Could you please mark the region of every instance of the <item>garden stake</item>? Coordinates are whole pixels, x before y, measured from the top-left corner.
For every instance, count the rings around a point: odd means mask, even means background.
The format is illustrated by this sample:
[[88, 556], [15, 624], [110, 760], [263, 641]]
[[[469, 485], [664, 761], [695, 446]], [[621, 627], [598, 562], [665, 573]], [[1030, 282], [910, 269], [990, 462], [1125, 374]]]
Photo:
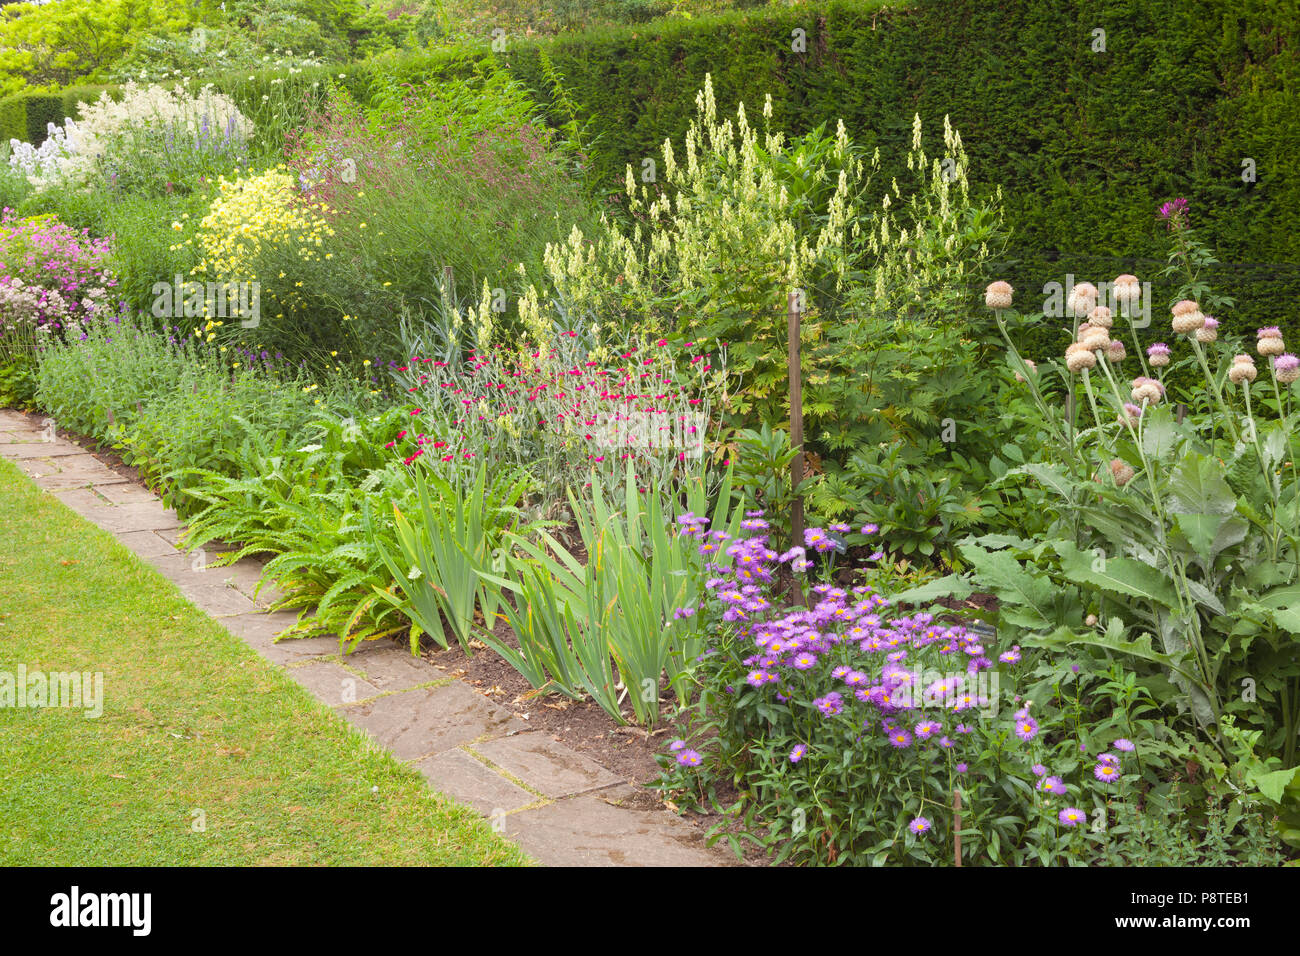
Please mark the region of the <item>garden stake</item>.
[[[800, 346], [801, 342], [800, 303], [800, 293], [797, 289], [788, 295], [788, 352], [790, 419], [790, 443], [795, 454], [791, 464], [792, 495], [791, 518], [792, 547], [799, 547], [803, 544], [804, 528], [804, 514], [802, 498], [798, 491], [803, 479], [803, 431]], [[798, 576], [792, 576], [792, 582], [797, 600], [802, 603], [806, 600]]]
[[956, 867], [962, 867], [960, 829], [961, 831], [961, 808], [960, 791], [954, 788], [953, 795], [954, 823], [954, 858]]

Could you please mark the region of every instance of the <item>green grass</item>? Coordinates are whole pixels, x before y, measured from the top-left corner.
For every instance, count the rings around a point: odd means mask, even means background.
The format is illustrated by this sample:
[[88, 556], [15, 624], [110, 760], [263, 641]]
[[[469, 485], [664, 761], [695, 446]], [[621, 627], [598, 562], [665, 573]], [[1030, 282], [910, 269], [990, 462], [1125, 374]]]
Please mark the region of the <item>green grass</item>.
[[[10, 462], [0, 463], [0, 671], [103, 672], [103, 715], [89, 720], [77, 709], [0, 707], [0, 865], [521, 865], [530, 861], [516, 846], [496, 836], [479, 815], [429, 790], [420, 775], [375, 747], [281, 672], [195, 608], [167, 581], [113, 539], [31, 484]], [[203, 811], [207, 828], [197, 832], [195, 811]]]

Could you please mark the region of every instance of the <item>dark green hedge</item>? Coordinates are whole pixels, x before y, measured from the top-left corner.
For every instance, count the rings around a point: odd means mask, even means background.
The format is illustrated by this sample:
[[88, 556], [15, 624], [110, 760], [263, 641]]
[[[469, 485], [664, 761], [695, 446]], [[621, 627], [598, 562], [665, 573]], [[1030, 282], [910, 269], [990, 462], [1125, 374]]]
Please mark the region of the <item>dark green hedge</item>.
[[64, 117], [62, 98], [59, 94], [29, 94], [7, 97], [0, 101], [0, 136], [6, 141], [16, 139], [36, 143], [42, 142], [46, 137], [48, 123], [62, 124]]
[[[1300, 14], [1291, 0], [917, 0], [904, 7], [883, 10], [877, 2], [838, 2], [584, 33], [535, 43], [507, 39], [506, 52], [461, 51], [311, 70], [288, 77], [274, 73], [234, 76], [216, 83], [255, 115], [266, 110], [262, 97], [304, 109], [325, 80], [346, 72], [342, 83], [364, 101], [375, 70], [386, 69], [411, 83], [464, 74], [493, 59], [546, 99], [550, 97], [540, 55], [545, 50], [587, 123], [591, 174], [612, 189], [621, 183], [625, 164], [657, 155], [665, 137], [679, 138], [694, 113], [694, 98], [706, 72], [712, 73], [720, 111], [744, 99], [753, 118], [770, 92], [777, 122], [796, 133], [841, 116], [858, 142], [878, 145], [891, 161], [906, 154], [913, 113], [920, 113], [935, 150], [944, 114], [950, 115], [971, 156], [974, 183], [1002, 186], [1015, 235], [1013, 252], [1000, 267], [1026, 307], [1040, 300], [1042, 284], [1071, 274], [1098, 282], [1126, 271], [1154, 280], [1162, 245], [1154, 211], [1161, 201], [1180, 195], [1190, 199], [1193, 219], [1226, 264], [1212, 279], [1239, 302], [1234, 314], [1218, 316], [1229, 328], [1282, 323], [1300, 332], [1293, 305], [1300, 300], [1300, 172], [1292, 158], [1300, 154]], [[1033, 345], [1041, 349], [1060, 347], [1059, 336], [1045, 330]], [[807, 52], [790, 51], [795, 29], [806, 31]], [[1242, 161], [1254, 159], [1257, 181], [1242, 182]], [[1092, 51], [1097, 29], [1105, 30], [1105, 52]], [[1149, 338], [1163, 337], [1167, 324], [1160, 314]], [[1157, 283], [1157, 301], [1165, 304], [1172, 289]], [[0, 100], [0, 123], [6, 123], [8, 104]]]

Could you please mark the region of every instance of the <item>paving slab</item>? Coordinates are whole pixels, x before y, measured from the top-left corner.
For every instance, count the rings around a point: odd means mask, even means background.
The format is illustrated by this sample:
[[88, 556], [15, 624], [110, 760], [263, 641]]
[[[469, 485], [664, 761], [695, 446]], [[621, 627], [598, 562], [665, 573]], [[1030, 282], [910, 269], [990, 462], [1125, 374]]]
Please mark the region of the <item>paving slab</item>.
[[12, 459], [44, 459], [65, 456], [86, 455], [86, 451], [78, 445], [59, 439], [53, 441], [41, 441], [26, 443], [9, 443], [0, 448], [0, 455]]
[[331, 636], [300, 638], [286, 638], [277, 642], [275, 638], [282, 632], [296, 623], [297, 615], [291, 612], [251, 613], [221, 618], [220, 623], [272, 663], [283, 665], [339, 654], [339, 641]]
[[484, 736], [495, 736], [525, 729], [526, 724], [508, 712], [494, 705], [463, 683], [455, 682], [433, 687], [409, 690], [344, 709], [342, 715], [402, 760], [414, 760], [456, 748]]
[[469, 805], [486, 816], [497, 817], [537, 802], [538, 798], [460, 749], [456, 749], [416, 762], [412, 766], [423, 774], [433, 787], [455, 800]]
[[[180, 550], [189, 550], [186, 546], [180, 543], [184, 528], [178, 527], [159, 529], [157, 533], [164, 539]], [[214, 540], [206, 543], [201, 547], [210, 552], [227, 552], [240, 550], [236, 545], [218, 540]]]
[[385, 691], [404, 690], [434, 681], [446, 679], [446, 673], [420, 658], [415, 657], [406, 649], [388, 645], [373, 646], [381, 642], [375, 642], [370, 646], [364, 643], [355, 651], [344, 658], [344, 663], [364, 674], [368, 681]]
[[97, 459], [88, 455], [43, 459], [26, 459], [17, 461], [20, 468], [40, 487], [47, 490], [128, 483], [128, 479], [113, 471]]
[[504, 833], [544, 864], [554, 866], [718, 866], [723, 862], [719, 855], [701, 846], [699, 836], [691, 826], [665, 810], [642, 810], [612, 805], [590, 794], [565, 799], [546, 806], [509, 815], [504, 818]]
[[71, 509], [79, 514], [83, 514], [104, 507], [107, 503], [104, 498], [95, 493], [94, 488], [53, 489], [51, 493]]
[[175, 547], [153, 531], [137, 531], [115, 533], [117, 540], [140, 557], [145, 558], [179, 554]]
[[294, 680], [306, 687], [321, 701], [332, 707], [338, 707], [353, 704], [377, 696], [381, 690], [331, 661], [315, 661], [289, 668], [287, 672]]
[[0, 445], [25, 444], [33, 444], [45, 442], [48, 438], [48, 433], [34, 428], [15, 426], [11, 429], [0, 426]]
[[102, 528], [114, 533], [136, 531], [157, 531], [180, 527], [180, 521], [175, 511], [163, 507], [159, 504], [139, 504], [105, 505], [101, 508], [93, 510], [89, 509], [79, 512]]
[[600, 765], [540, 732], [534, 732], [496, 739], [473, 745], [470, 749], [546, 796], [555, 799], [571, 796], [620, 783], [621, 779]]
[[[219, 618], [255, 613], [261, 609], [246, 596], [236, 590], [218, 582], [209, 584], [177, 582], [177, 586], [185, 597], [211, 617]], [[196, 574], [196, 578], [202, 575]]]
[[161, 499], [154, 493], [133, 483], [128, 482], [116, 484], [108, 484], [101, 488], [96, 488], [97, 492], [110, 502], [114, 504], [154, 503], [161, 504]]

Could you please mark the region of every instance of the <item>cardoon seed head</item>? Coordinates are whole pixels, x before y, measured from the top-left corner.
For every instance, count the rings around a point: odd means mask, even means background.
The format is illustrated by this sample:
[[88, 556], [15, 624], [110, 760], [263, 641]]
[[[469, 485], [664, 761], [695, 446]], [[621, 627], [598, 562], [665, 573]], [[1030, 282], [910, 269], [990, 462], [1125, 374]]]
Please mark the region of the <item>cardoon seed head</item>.
[[1204, 325], [1205, 317], [1202, 313], [1198, 303], [1193, 300], [1183, 300], [1173, 305], [1171, 327], [1175, 333], [1180, 335], [1193, 333]]
[[1256, 378], [1258, 373], [1252, 356], [1243, 353], [1234, 357], [1233, 365], [1229, 372], [1228, 377], [1233, 384], [1252, 383]]
[[1110, 463], [1110, 471], [1115, 483], [1119, 487], [1123, 487], [1135, 476], [1135, 470], [1121, 459], [1115, 458]]
[[1148, 377], [1140, 376], [1133, 380], [1132, 384], [1131, 397], [1134, 403], [1142, 403], [1153, 404], [1159, 401], [1164, 395], [1164, 387], [1159, 381]]
[[1289, 384], [1300, 378], [1300, 358], [1288, 353], [1276, 356], [1273, 361], [1273, 370], [1277, 381], [1282, 384]]
[[1108, 332], [1104, 329], [1094, 328], [1084, 334], [1080, 339], [1080, 343], [1084, 349], [1091, 351], [1105, 350], [1109, 349], [1111, 342]]
[[1257, 330], [1257, 352], [1262, 356], [1274, 356], [1283, 354], [1285, 350], [1281, 333], [1279, 327], [1265, 327]]
[[1087, 316], [1097, 305], [1098, 291], [1093, 284], [1086, 282], [1076, 284], [1070, 293], [1067, 302], [1069, 313], [1077, 317]]
[[1206, 316], [1203, 326], [1195, 332], [1195, 336], [1198, 342], [1204, 344], [1208, 344], [1217, 341], [1218, 335], [1217, 329], [1219, 325], [1218, 321], [1211, 316]]
[[[1034, 361], [1027, 359], [1022, 360], [1030, 373], [1036, 375], [1037, 371], [1036, 363]], [[1025, 382], [1026, 380], [1022, 372], [1016, 370], [1015, 377], [1018, 382]]]
[[1007, 282], [999, 280], [991, 283], [987, 286], [985, 295], [986, 307], [996, 310], [1011, 308], [1014, 290]]
[[1123, 360], [1126, 356], [1126, 349], [1123, 342], [1119, 340], [1112, 340], [1107, 347], [1106, 352], [1107, 359], [1112, 363], [1117, 363]]
[[1143, 411], [1140, 406], [1129, 403], [1124, 403], [1122, 412], [1119, 418], [1120, 423], [1136, 427]]
[[1088, 321], [1094, 328], [1109, 329], [1113, 326], [1113, 317], [1110, 309], [1106, 306], [1098, 305], [1088, 314]]
[[1141, 288], [1137, 277], [1129, 274], [1122, 274], [1116, 278], [1112, 284], [1112, 289], [1115, 301], [1121, 305], [1129, 305], [1141, 300]]
[[1066, 364], [1069, 371], [1076, 374], [1085, 369], [1090, 369], [1096, 367], [1096, 355], [1078, 342], [1066, 348]]
[[1167, 344], [1160, 342], [1148, 347], [1147, 353], [1150, 364], [1154, 367], [1162, 367], [1170, 364], [1171, 356], [1171, 349]]

